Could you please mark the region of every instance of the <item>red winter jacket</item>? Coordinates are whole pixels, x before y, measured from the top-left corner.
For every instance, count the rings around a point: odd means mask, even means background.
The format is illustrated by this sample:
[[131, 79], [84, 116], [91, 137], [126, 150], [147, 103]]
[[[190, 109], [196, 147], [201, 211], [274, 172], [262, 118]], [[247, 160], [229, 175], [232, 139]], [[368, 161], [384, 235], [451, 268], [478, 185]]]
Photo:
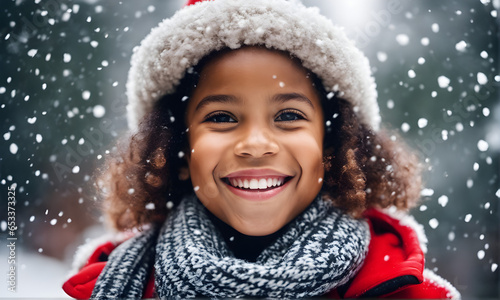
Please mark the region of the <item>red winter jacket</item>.
[[[334, 299], [343, 298], [374, 297], [406, 299], [452, 298], [457, 299], [461, 296], [454, 287], [446, 281], [428, 270], [424, 270], [424, 256], [415, 230], [396, 219], [378, 210], [372, 209], [364, 213], [370, 225], [371, 237], [368, 254], [362, 267], [356, 276], [346, 285], [330, 292], [325, 297]], [[105, 265], [109, 254], [119, 245], [108, 242], [98, 247], [88, 260], [86, 265], [75, 275], [65, 282], [63, 286], [64, 291], [72, 297], [82, 299], [89, 299], [98, 277]], [[152, 272], [144, 291], [143, 298], [154, 298], [154, 272]]]

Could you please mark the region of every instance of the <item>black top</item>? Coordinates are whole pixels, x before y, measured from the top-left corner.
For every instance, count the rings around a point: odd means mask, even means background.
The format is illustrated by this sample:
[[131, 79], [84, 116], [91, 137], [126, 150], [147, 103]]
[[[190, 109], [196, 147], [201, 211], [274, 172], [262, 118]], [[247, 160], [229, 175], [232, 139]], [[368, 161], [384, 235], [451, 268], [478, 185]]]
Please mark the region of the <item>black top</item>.
[[233, 253], [235, 257], [250, 262], [255, 262], [257, 258], [265, 248], [269, 246], [281, 236], [285, 231], [287, 226], [284, 227], [276, 232], [269, 235], [261, 236], [251, 236], [240, 233], [229, 225], [224, 222], [207, 210], [206, 210], [209, 217], [212, 222], [222, 235], [228, 247]]

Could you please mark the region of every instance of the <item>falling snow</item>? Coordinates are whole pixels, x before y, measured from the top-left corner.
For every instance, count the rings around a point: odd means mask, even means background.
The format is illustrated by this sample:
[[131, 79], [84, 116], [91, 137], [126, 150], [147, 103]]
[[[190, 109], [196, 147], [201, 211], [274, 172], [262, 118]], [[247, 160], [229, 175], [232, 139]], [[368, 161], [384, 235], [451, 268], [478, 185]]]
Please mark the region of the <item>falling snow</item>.
[[27, 54], [29, 55], [27, 56], [33, 57], [37, 54], [38, 50], [36, 49], [32, 49], [30, 50], [29, 50]]
[[466, 185], [468, 189], [469, 187], [469, 189], [473, 187], [474, 183], [474, 182], [473, 180], [469, 178], [468, 180], [467, 178]]
[[471, 214], [467, 214], [464, 219], [464, 221], [468, 223], [472, 219], [472, 215]]
[[381, 62], [385, 62], [387, 59], [387, 54], [384, 52], [377, 52], [377, 59]]
[[404, 122], [401, 126], [401, 130], [404, 132], [408, 132], [410, 129], [410, 125], [408, 123]]
[[445, 195], [443, 195], [438, 198], [438, 203], [443, 207], [445, 207], [448, 203], [448, 197]]
[[439, 225], [439, 221], [435, 218], [433, 218], [429, 220], [429, 225], [432, 229], [436, 229]]
[[85, 100], [89, 100], [91, 94], [90, 91], [86, 91], [88, 90], [82, 92], [82, 99]]
[[495, 272], [497, 270], [498, 266], [498, 264], [494, 263], [491, 265], [491, 272]]
[[484, 73], [480, 72], [478, 72], [477, 75], [477, 81], [480, 85], [484, 85], [488, 82], [488, 78], [487, 77]]
[[484, 152], [488, 150], [489, 146], [489, 145], [486, 141], [482, 140], [479, 140], [477, 144], [477, 148], [482, 152]]
[[95, 118], [101, 118], [105, 115], [106, 111], [104, 107], [105, 106], [99, 105], [95, 105], [92, 111]]
[[71, 55], [67, 53], [63, 54], [63, 60], [65, 63], [69, 63], [71, 60]]
[[429, 188], [426, 188], [421, 191], [421, 196], [432, 196], [434, 194], [434, 190]]
[[409, 39], [408, 35], [404, 34], [400, 34], [396, 36], [396, 40], [401, 46], [405, 46], [409, 44], [410, 39]]
[[434, 23], [431, 25], [431, 28], [434, 33], [438, 33], [440, 28], [439, 25], [440, 24]]
[[393, 100], [388, 100], [387, 103], [387, 108], [392, 109], [393, 109], [395, 104]]
[[438, 84], [440, 88], [446, 88], [448, 87], [450, 83], [450, 79], [445, 76], [439, 76], [438, 79]]
[[428, 120], [424, 118], [420, 118], [417, 123], [419, 128], [423, 128], [427, 126], [428, 122]]
[[458, 42], [455, 46], [456, 50], [460, 52], [465, 52], [467, 45], [467, 43], [466, 42], [462, 40], [463, 41]]
[[16, 154], [18, 151], [18, 146], [14, 143], [13, 143], [9, 146], [9, 150], [12, 154]]

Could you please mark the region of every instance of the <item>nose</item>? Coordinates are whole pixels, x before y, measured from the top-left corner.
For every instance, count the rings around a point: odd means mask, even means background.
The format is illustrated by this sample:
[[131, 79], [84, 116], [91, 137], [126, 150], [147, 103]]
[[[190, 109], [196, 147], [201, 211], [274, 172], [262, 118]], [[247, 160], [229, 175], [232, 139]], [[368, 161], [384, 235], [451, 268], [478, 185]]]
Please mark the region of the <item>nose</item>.
[[234, 148], [235, 154], [242, 157], [251, 157], [258, 158], [266, 156], [271, 156], [275, 154], [279, 151], [279, 146], [275, 138], [273, 133], [268, 129], [264, 128], [261, 126], [253, 126], [242, 130], [241, 134], [241, 138], [236, 144]]

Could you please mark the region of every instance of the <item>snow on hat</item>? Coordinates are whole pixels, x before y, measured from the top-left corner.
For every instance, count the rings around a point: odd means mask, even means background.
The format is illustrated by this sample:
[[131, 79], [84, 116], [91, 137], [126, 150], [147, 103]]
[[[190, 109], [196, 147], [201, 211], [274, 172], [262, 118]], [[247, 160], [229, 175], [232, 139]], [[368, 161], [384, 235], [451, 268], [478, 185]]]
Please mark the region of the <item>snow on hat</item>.
[[164, 95], [172, 93], [189, 68], [194, 66], [205, 56], [214, 51], [226, 48], [237, 49], [246, 45], [258, 45], [273, 49], [287, 51], [301, 60], [304, 67], [315, 73], [322, 81], [327, 91], [335, 92], [338, 96], [351, 102], [360, 121], [377, 131], [380, 124], [380, 117], [375, 84], [367, 58], [354, 45], [346, 36], [342, 28], [333, 25], [331, 21], [319, 13], [319, 9], [314, 7], [307, 8], [296, 0], [226, 0], [204, 1], [189, 0], [188, 5], [178, 11], [171, 18], [163, 20], [134, 50], [126, 88], [128, 100], [127, 113], [129, 128], [135, 132], [142, 117], [152, 110], [155, 102]]

